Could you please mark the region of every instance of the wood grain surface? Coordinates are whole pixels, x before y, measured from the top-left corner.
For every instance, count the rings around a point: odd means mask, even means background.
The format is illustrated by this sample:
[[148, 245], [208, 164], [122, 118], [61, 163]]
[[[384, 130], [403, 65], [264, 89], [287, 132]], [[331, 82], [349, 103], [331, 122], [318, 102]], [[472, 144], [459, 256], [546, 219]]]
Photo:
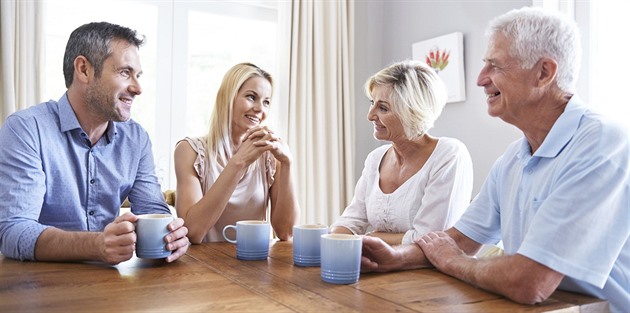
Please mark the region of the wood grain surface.
[[227, 243], [211, 243], [191, 246], [186, 256], [171, 264], [158, 260], [132, 259], [115, 266], [93, 263], [20, 262], [0, 256], [0, 312], [242, 312], [602, 312], [608, 310], [608, 302], [578, 294], [556, 291], [546, 302], [530, 306], [517, 304], [500, 296], [478, 289], [431, 269], [426, 269], [386, 273], [362, 273], [358, 283], [347, 285], [333, 285], [321, 281], [319, 267], [299, 267], [292, 264], [292, 242], [272, 242], [269, 259], [261, 261], [243, 261], [236, 259], [235, 245]]

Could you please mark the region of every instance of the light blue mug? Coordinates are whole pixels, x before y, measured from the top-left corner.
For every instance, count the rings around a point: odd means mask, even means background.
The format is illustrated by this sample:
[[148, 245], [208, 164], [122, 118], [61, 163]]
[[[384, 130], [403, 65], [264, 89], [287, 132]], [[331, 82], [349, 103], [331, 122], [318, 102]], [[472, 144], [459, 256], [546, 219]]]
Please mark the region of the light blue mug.
[[172, 215], [166, 214], [146, 214], [144, 215], [138, 215], [138, 219], [135, 224], [135, 231], [137, 236], [136, 247], [136, 256], [140, 258], [155, 259], [165, 258], [171, 255], [172, 251], [168, 250], [166, 246], [165, 236], [171, 232], [167, 229], [168, 224], [172, 222], [174, 218]]
[[326, 234], [321, 236], [321, 279], [325, 282], [335, 284], [351, 284], [359, 281], [362, 249], [362, 236], [346, 234]]
[[328, 233], [328, 228], [326, 225], [318, 224], [314, 225], [297, 225], [293, 227], [293, 259], [295, 265], [307, 267], [312, 266], [320, 266], [321, 256], [321, 236]]
[[[258, 220], [246, 220], [236, 222], [236, 225], [228, 225], [223, 228], [223, 236], [225, 240], [233, 244], [236, 244], [236, 253], [237, 259], [244, 260], [266, 260], [268, 256], [269, 250], [270, 232], [271, 228], [269, 222]], [[236, 239], [232, 239], [227, 236], [226, 231], [229, 229], [234, 229], [236, 233]]]

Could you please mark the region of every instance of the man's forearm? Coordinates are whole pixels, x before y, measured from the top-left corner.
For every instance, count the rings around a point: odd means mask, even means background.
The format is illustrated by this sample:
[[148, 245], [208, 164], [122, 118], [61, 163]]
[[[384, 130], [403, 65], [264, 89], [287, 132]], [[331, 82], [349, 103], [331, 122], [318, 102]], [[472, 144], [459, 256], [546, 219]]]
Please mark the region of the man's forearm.
[[38, 261], [101, 261], [101, 255], [97, 243], [97, 238], [102, 234], [95, 232], [70, 232], [61, 230], [53, 227], [49, 227], [41, 233], [37, 240], [35, 247], [35, 259]]
[[563, 275], [545, 266], [518, 254], [510, 256], [503, 256], [487, 259], [478, 260], [473, 257], [465, 256], [458, 256], [447, 262], [440, 270], [447, 274], [477, 287], [503, 295], [517, 302], [527, 304], [534, 304], [545, 300], [553, 293], [563, 278]]

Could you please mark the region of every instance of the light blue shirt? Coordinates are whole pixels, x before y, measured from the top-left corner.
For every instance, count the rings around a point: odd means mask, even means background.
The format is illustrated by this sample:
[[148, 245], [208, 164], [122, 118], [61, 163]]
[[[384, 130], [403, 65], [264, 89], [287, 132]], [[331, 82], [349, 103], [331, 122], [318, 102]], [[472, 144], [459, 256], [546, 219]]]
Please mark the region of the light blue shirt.
[[150, 140], [145, 130], [137, 123], [132, 120], [123, 123], [110, 122], [106, 132], [96, 144], [92, 146], [86, 134], [82, 129], [65, 95], [57, 102], [52, 100], [15, 113], [8, 117], [0, 130], [0, 250], [7, 257], [25, 260], [34, 260], [35, 243], [42, 231], [51, 226], [70, 231], [101, 231], [118, 216], [121, 205], [125, 198], [129, 197], [132, 212], [136, 214], [153, 213], [171, 213], [164, 200], [155, 172]]
[[628, 239], [630, 235], [630, 140], [626, 129], [591, 111], [574, 96], [568, 104], [564, 112], [555, 123], [541, 146], [533, 155], [525, 137], [508, 146], [507, 150], [495, 163], [479, 194], [474, 200], [455, 227], [468, 237], [480, 243], [489, 244], [503, 240], [506, 254], [512, 255], [518, 253], [565, 275], [559, 288], [588, 294], [608, 300], [614, 312], [630, 312], [630, 247]]

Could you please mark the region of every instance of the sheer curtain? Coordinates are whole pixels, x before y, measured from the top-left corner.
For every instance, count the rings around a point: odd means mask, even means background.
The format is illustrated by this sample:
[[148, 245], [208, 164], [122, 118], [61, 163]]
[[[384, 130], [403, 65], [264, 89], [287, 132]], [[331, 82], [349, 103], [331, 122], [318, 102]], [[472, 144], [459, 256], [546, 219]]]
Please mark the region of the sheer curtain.
[[343, 0], [333, 1], [293, 1], [282, 3], [280, 20], [287, 22], [279, 27], [287, 32], [278, 41], [290, 43], [284, 50], [286, 67], [278, 70], [285, 83], [279, 87], [278, 105], [279, 109], [275, 114], [281, 115], [280, 123], [294, 156], [295, 168], [294, 173], [301, 210], [300, 223], [324, 223], [330, 226], [350, 201], [354, 191], [354, 169], [353, 74], [353, 35], [354, 11], [352, 1]]
[[7, 116], [16, 111], [38, 103], [42, 100], [44, 81], [43, 83], [44, 60], [42, 27], [43, 19], [43, 1], [27, 1], [3, 0], [0, 4], [0, 45], [1, 49], [0, 74], [0, 126]]

